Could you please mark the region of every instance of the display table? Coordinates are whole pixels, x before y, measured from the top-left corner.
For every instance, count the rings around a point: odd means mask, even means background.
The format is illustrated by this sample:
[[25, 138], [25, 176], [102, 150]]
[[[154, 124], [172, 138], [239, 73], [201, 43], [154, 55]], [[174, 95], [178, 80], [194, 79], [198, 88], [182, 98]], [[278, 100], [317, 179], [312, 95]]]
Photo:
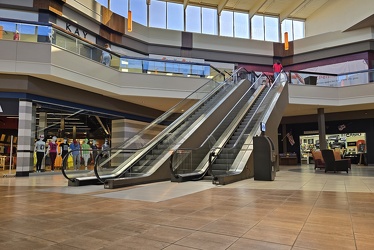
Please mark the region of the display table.
[[298, 161], [296, 153], [282, 153], [284, 154], [279, 154], [279, 165], [297, 165], [298, 163]]
[[351, 159], [351, 163], [354, 164], [358, 164], [359, 162], [359, 156], [356, 154], [347, 154], [342, 157], [345, 159]]
[[368, 165], [367, 160], [366, 153], [358, 153], [359, 157], [359, 159], [357, 165], [363, 165], [367, 166]]

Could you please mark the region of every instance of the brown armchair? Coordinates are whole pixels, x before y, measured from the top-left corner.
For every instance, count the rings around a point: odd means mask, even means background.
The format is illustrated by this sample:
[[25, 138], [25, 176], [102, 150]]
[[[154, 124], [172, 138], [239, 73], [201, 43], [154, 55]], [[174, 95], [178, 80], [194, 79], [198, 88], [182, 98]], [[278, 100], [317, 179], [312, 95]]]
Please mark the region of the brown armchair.
[[325, 172], [330, 171], [335, 171], [333, 172], [340, 171], [346, 171], [348, 174], [348, 170], [350, 162], [350, 161], [346, 159], [339, 160], [335, 160], [335, 158], [333, 150], [326, 149], [322, 149], [324, 150], [321, 150], [323, 158], [325, 162]]
[[[334, 150], [334, 156], [335, 160], [343, 160], [341, 156], [341, 155], [340, 151], [338, 151]], [[349, 162], [348, 167], [350, 170], [351, 168], [351, 159], [343, 159], [346, 160]]]
[[313, 162], [314, 160], [315, 169], [319, 168], [320, 169], [325, 168], [325, 163], [323, 159], [321, 151], [312, 151], [311, 154], [312, 152]]

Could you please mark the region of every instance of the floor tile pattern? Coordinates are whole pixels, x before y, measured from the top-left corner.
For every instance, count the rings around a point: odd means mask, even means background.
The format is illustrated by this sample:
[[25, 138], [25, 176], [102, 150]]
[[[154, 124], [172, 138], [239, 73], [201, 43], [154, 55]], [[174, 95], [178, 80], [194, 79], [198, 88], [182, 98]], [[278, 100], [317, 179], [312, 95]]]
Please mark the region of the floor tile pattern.
[[60, 173], [34, 175], [29, 177], [5, 178], [0, 179], [0, 249], [144, 249], [188, 250], [197, 249], [226, 249], [230, 250], [253, 249], [299, 250], [316, 249], [374, 249], [374, 166], [352, 166], [351, 173], [326, 173], [320, 170], [314, 170], [311, 164], [300, 166], [281, 166], [274, 181], [256, 181], [249, 179], [223, 186], [215, 186], [207, 181], [182, 183], [163, 182], [105, 191], [102, 186], [68, 187], [67, 182]]

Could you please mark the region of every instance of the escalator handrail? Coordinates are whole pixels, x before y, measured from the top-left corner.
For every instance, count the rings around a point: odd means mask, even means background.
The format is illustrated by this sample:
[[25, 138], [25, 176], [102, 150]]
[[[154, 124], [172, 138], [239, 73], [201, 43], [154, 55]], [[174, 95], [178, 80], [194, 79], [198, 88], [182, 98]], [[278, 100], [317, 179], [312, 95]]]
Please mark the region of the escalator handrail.
[[[175, 150], [172, 151], [172, 156], [179, 150], [194, 151], [198, 150], [204, 146], [210, 138], [214, 138], [213, 135], [214, 133], [226, 119], [233, 110], [238, 106], [240, 102], [251, 89], [256, 85], [258, 80], [260, 80], [260, 76], [262, 76], [262, 73], [257, 80], [253, 83], [237, 102], [232, 108], [225, 116], [222, 120], [216, 127], [207, 137], [201, 144], [199, 147], [193, 148], [179, 148]], [[177, 175], [174, 173], [172, 161], [173, 157], [171, 157], [170, 167], [170, 171], [177, 179]], [[248, 73], [252, 74], [250, 73], [253, 73], [248, 71], [244, 68], [240, 68], [233, 72], [232, 76], [236, 74], [243, 69]]]
[[[223, 87], [224, 85], [228, 83], [227, 79], [225, 82], [217, 86], [216, 88], [194, 105], [195, 107], [192, 111], [186, 112], [180, 117], [178, 117], [176, 121], [175, 121], [155, 137], [144, 146], [139, 148], [134, 149], [130, 149], [128, 148], [124, 149], [123, 146], [124, 142], [121, 146], [116, 147], [119, 151], [123, 150], [127, 151], [136, 152], [143, 150], [149, 147], [154, 143], [158, 141], [166, 135], [174, 127], [169, 127], [173, 124], [177, 124], [181, 122], [193, 112], [193, 110], [200, 106], [203, 103], [212, 95], [212, 93]], [[96, 164], [94, 168], [95, 168], [95, 172], [96, 178], [102, 181], [104, 179], [102, 178], [101, 178], [99, 173], [97, 169], [98, 165]], [[127, 168], [121, 172], [121, 175], [126, 172], [131, 168], [129, 167]], [[128, 140], [130, 140], [136, 137], [141, 131], [138, 134]], [[114, 148], [112, 148], [108, 150], [114, 150]], [[116, 171], [119, 172], [120, 170]]]
[[[197, 150], [204, 146], [207, 141], [211, 138], [212, 138], [214, 133], [218, 128], [225, 120], [229, 114], [230, 114], [233, 109], [237, 107], [238, 103], [244, 98], [245, 94], [246, 94], [258, 83], [254, 82], [256, 83], [253, 83], [238, 101], [234, 106], [226, 115], [222, 120], [216, 127], [207, 137], [201, 144], [199, 147], [191, 148], [179, 148], [176, 150], [173, 151], [182, 150], [190, 150], [192, 151]], [[251, 72], [246, 71], [249, 73]]]
[[[265, 95], [262, 99], [257, 107], [253, 113], [250, 119], [247, 123], [245, 127], [243, 129], [241, 133], [237, 139], [236, 140], [232, 147], [231, 147], [227, 149], [232, 149], [236, 147], [239, 142], [245, 134], [245, 130], [246, 131], [248, 127], [251, 123], [254, 117], [257, 113], [257, 112], [268, 95], [272, 89], [275, 85], [274, 83], [277, 82], [278, 78], [280, 78], [281, 74], [278, 75], [278, 76], [271, 85], [271, 86], [267, 91]], [[264, 73], [262, 74], [269, 79], [270, 79], [268, 75]], [[221, 150], [224, 148], [218, 148], [218, 147], [213, 150], [217, 150], [217, 149]]]

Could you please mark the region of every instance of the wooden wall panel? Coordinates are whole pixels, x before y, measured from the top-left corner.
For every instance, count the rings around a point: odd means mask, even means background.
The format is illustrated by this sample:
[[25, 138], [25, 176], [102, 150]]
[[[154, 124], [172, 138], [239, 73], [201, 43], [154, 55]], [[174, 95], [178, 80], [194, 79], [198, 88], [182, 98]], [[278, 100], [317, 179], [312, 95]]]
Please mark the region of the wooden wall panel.
[[125, 32], [125, 18], [117, 14], [102, 6], [102, 24], [119, 33], [124, 34]]
[[62, 12], [63, 4], [67, 1], [63, 0], [48, 0], [50, 1], [42, 0], [34, 0], [33, 5], [34, 8], [41, 10], [48, 10], [60, 16], [62, 16]]

